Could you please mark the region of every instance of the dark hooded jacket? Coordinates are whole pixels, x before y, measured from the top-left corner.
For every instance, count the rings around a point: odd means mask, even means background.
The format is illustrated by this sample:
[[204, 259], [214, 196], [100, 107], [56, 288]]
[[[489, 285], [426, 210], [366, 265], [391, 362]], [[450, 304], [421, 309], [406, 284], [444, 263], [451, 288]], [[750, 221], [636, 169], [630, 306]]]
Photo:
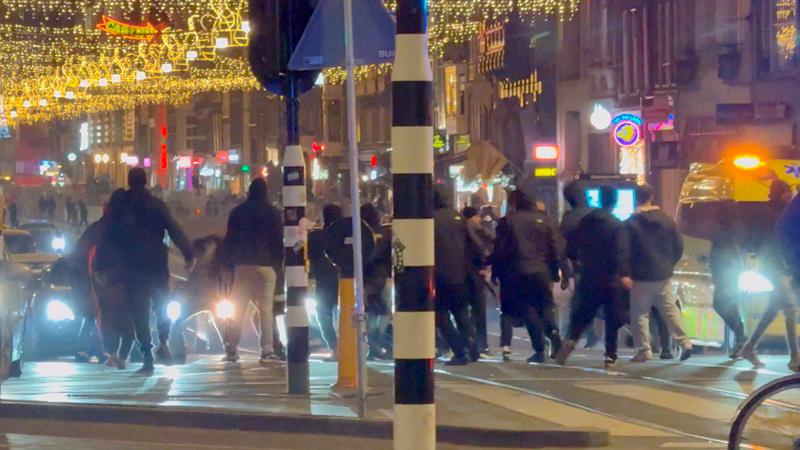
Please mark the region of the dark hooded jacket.
[[630, 260], [627, 265], [630, 269], [630, 275], [634, 280], [645, 281], [660, 281], [669, 279], [673, 274], [674, 267], [683, 254], [683, 242], [675, 221], [657, 207], [650, 207], [637, 212], [625, 223], [629, 242]]
[[251, 187], [247, 200], [232, 210], [229, 216], [226, 235], [223, 241], [222, 252], [222, 259], [228, 266], [243, 265], [264, 266], [271, 267], [277, 271], [282, 268], [284, 251], [282, 218], [280, 212], [268, 203], [266, 186], [263, 182], [263, 186]]
[[582, 276], [596, 278], [615, 278], [626, 275], [628, 271], [626, 266], [628, 259], [627, 239], [625, 235], [625, 228], [621, 222], [608, 211], [603, 209], [595, 209], [581, 220], [573, 236], [574, 236], [578, 259]]
[[437, 282], [443, 282], [449, 284], [461, 284], [465, 282], [468, 273], [466, 249], [467, 232], [466, 227], [466, 221], [460, 213], [451, 207], [446, 192], [438, 186], [434, 191], [434, 205], [435, 209], [433, 214], [434, 224], [435, 250], [435, 275]]

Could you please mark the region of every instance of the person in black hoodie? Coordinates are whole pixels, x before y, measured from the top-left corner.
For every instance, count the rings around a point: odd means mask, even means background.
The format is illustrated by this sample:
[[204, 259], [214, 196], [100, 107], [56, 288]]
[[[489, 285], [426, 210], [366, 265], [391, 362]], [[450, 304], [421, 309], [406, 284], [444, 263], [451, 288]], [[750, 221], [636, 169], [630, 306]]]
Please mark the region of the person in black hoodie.
[[[466, 247], [467, 237], [466, 222], [459, 212], [451, 208], [447, 192], [443, 186], [437, 185], [434, 191], [434, 210], [435, 288], [436, 325], [446, 340], [453, 353], [452, 359], [445, 364], [450, 365], [465, 365], [472, 361], [478, 361], [479, 351], [474, 341], [474, 334], [467, 314], [465, 286], [467, 275], [467, 264]], [[451, 313], [455, 320], [457, 328], [451, 323]]]
[[387, 337], [385, 332], [391, 319], [391, 306], [388, 298], [384, 295], [388, 277], [392, 277], [392, 248], [391, 231], [386, 227], [382, 227], [380, 214], [375, 206], [370, 203], [365, 203], [360, 209], [362, 221], [367, 224], [375, 238], [375, 244], [371, 253], [364, 258], [364, 280], [366, 297], [367, 331], [369, 348], [368, 359], [392, 359], [391, 339]]
[[326, 233], [333, 223], [343, 217], [342, 208], [336, 204], [328, 204], [323, 207], [322, 215], [323, 219], [323, 228], [309, 233], [309, 248], [310, 270], [316, 284], [315, 294], [316, 298], [316, 315], [322, 336], [327, 346], [332, 353], [330, 360], [335, 362], [338, 358], [338, 346], [336, 330], [333, 321], [333, 313], [338, 304], [338, 288], [339, 272], [337, 268], [325, 254], [327, 244]]
[[555, 357], [558, 364], [564, 365], [584, 330], [591, 324], [599, 308], [603, 307], [606, 321], [605, 334], [606, 347], [605, 362], [606, 367], [616, 365], [617, 357], [618, 330], [625, 324], [626, 310], [624, 291], [621, 281], [626, 272], [624, 264], [627, 260], [627, 248], [623, 224], [612, 213], [617, 201], [617, 192], [612, 186], [601, 186], [600, 191], [601, 209], [594, 210], [582, 219], [574, 233], [572, 239], [580, 270], [580, 276], [576, 289], [576, 304], [571, 316], [568, 337]]
[[[510, 260], [518, 292], [513, 298], [512, 314], [523, 319], [531, 339], [534, 353], [527, 361], [533, 363], [544, 363], [547, 358], [545, 354], [545, 336], [550, 340], [553, 355], [561, 348], [561, 340], [555, 318], [555, 308], [552, 289], [553, 282], [559, 280], [559, 271], [566, 263], [560, 238], [556, 227], [543, 212], [533, 207], [533, 202], [521, 191], [515, 191], [509, 194], [509, 205], [511, 209], [504, 220], [498, 224], [497, 235], [497, 246], [499, 251], [494, 258]], [[502, 332], [507, 335], [509, 331], [508, 322]]]
[[636, 192], [638, 209], [626, 224], [629, 243], [629, 260], [627, 265], [630, 269], [630, 277], [625, 280], [625, 284], [631, 284], [631, 330], [637, 352], [631, 360], [633, 362], [644, 362], [652, 358], [649, 321], [651, 309], [655, 307], [682, 348], [681, 361], [691, 357], [692, 345], [683, 328], [681, 313], [668, 290], [668, 284], [675, 266], [682, 256], [683, 250], [683, 242], [674, 220], [652, 203], [654, 192], [652, 187], [648, 185], [637, 186]]
[[274, 350], [274, 297], [277, 281], [277, 273], [282, 270], [284, 250], [282, 214], [277, 209], [270, 205], [268, 201], [266, 181], [262, 178], [256, 178], [250, 184], [247, 200], [232, 210], [229, 216], [226, 235], [221, 248], [220, 259], [223, 268], [233, 275], [231, 298], [236, 304], [226, 349], [225, 362], [235, 363], [239, 361], [238, 348], [244, 316], [249, 303], [253, 302], [259, 308], [261, 357], [259, 362], [263, 365], [282, 359]]

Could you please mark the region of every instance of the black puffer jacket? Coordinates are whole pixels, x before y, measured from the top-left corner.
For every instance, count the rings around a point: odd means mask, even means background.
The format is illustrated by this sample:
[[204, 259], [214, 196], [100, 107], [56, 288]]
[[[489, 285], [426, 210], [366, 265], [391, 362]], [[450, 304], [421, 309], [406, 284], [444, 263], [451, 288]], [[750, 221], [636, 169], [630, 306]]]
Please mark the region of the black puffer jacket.
[[577, 258], [581, 268], [581, 275], [587, 277], [612, 278], [627, 275], [628, 271], [627, 266], [628, 256], [627, 239], [625, 235], [625, 228], [622, 223], [607, 210], [596, 209], [582, 219], [573, 235], [575, 240]]
[[451, 208], [445, 191], [438, 187], [434, 191], [434, 205], [435, 209], [433, 214], [434, 224], [435, 250], [435, 276], [438, 282], [443, 282], [449, 284], [460, 284], [465, 283], [468, 271], [467, 264], [466, 244], [467, 238], [466, 221], [459, 212]]
[[659, 281], [668, 279], [672, 276], [675, 265], [680, 259], [683, 253], [683, 242], [674, 220], [657, 207], [652, 207], [635, 213], [626, 223], [626, 229], [629, 241], [630, 255], [629, 265], [631, 278], [641, 281]]

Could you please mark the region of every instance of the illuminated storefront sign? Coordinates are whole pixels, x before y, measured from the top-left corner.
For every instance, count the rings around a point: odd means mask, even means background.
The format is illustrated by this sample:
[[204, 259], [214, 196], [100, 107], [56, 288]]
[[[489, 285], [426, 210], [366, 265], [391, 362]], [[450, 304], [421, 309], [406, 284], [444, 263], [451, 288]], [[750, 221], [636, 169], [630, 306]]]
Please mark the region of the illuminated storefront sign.
[[628, 113], [618, 114], [612, 121], [612, 124], [616, 125], [625, 122], [631, 122], [637, 125], [642, 126], [643, 122], [641, 117], [634, 114]]
[[547, 144], [535, 144], [534, 147], [534, 161], [554, 161], [558, 159], [559, 153], [559, 149], [557, 145]]
[[622, 147], [629, 147], [638, 143], [641, 139], [641, 134], [640, 125], [630, 120], [624, 120], [617, 123], [614, 128], [613, 135], [615, 142]]
[[558, 172], [557, 168], [551, 167], [539, 167], [534, 169], [534, 177], [541, 178], [549, 178], [556, 177]]
[[157, 28], [150, 23], [140, 24], [131, 24], [105, 16], [102, 16], [102, 22], [97, 25], [97, 29], [106, 33], [126, 39], [151, 42], [159, 33], [159, 29], [164, 27]]

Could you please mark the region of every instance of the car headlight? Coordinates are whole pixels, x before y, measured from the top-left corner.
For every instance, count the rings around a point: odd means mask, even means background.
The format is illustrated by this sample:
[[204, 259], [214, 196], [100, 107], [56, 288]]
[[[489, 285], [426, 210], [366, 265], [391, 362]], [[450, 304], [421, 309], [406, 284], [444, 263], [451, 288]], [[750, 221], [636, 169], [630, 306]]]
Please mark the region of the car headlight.
[[759, 294], [771, 292], [775, 289], [772, 283], [767, 277], [755, 271], [750, 270], [740, 273], [738, 280], [738, 288], [740, 292], [751, 294]]
[[305, 300], [305, 308], [308, 315], [310, 316], [316, 313], [317, 303], [316, 299], [313, 297], [307, 297]]
[[216, 314], [218, 318], [223, 319], [232, 319], [234, 315], [234, 306], [231, 300], [223, 299], [217, 303], [216, 308]]
[[67, 304], [60, 300], [52, 300], [47, 303], [46, 312], [47, 319], [51, 321], [68, 321], [75, 320], [75, 316], [71, 308]]
[[166, 314], [167, 316], [172, 322], [176, 322], [180, 317], [182, 313], [182, 306], [180, 302], [174, 300], [167, 303]]
[[66, 241], [64, 237], [57, 237], [53, 239], [51, 243], [51, 247], [56, 251], [62, 251], [65, 249], [66, 245]]

